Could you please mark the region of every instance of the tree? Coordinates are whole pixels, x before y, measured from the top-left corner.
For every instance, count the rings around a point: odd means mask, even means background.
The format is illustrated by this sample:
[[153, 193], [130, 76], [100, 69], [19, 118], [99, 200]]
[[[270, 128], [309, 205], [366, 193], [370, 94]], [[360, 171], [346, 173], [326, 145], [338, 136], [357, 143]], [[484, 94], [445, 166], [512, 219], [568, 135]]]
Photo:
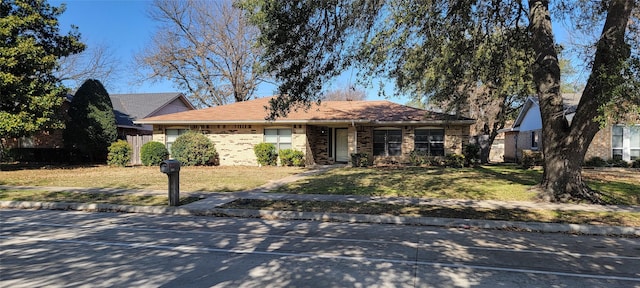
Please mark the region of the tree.
[[112, 51], [107, 44], [100, 44], [89, 48], [81, 53], [70, 55], [63, 57], [59, 60], [59, 66], [55, 72], [56, 77], [68, 85], [73, 85], [73, 89], [81, 86], [86, 79], [101, 79], [101, 82], [108, 88], [110, 83], [114, 81], [115, 75], [118, 71], [118, 59], [114, 56]]
[[117, 131], [116, 120], [111, 101], [109, 95], [101, 83], [97, 80], [90, 79], [85, 81], [75, 94], [71, 103], [68, 113], [69, 119], [63, 134], [66, 147], [78, 149], [79, 151], [88, 156], [90, 161], [105, 160], [108, 152], [108, 148], [117, 138]]
[[43, 130], [51, 130], [63, 127], [60, 107], [65, 99], [66, 89], [54, 75], [59, 59], [83, 51], [84, 45], [79, 40], [79, 34], [75, 27], [66, 35], [60, 35], [57, 18], [64, 12], [65, 7], [52, 7], [43, 0], [3, 0], [0, 4], [0, 59], [0, 138], [29, 136], [36, 132]]
[[[539, 99], [543, 123], [544, 169], [539, 196], [550, 201], [565, 201], [571, 199], [587, 199], [594, 202], [600, 202], [599, 195], [584, 183], [581, 176], [581, 164], [587, 149], [595, 134], [608, 115], [622, 115], [640, 102], [639, 83], [639, 9], [635, 0], [583, 1], [554, 1], [554, 15], [560, 20], [574, 21], [574, 28], [588, 30], [600, 25], [604, 27], [591, 53], [591, 73], [571, 124], [565, 119], [560, 88], [560, 70], [557, 52], [559, 48], [554, 39], [548, 0], [513, 1], [362, 1], [352, 0], [295, 2], [263, 0], [246, 0], [241, 4], [261, 31], [260, 41], [265, 48], [264, 62], [280, 82], [279, 93], [283, 95], [271, 101], [272, 117], [278, 117], [289, 111], [291, 105], [311, 103], [326, 81], [352, 65], [360, 65], [372, 75], [386, 75], [420, 97], [431, 92], [443, 91], [448, 102], [465, 104], [471, 95], [462, 89], [476, 79], [488, 89], [515, 89], [518, 85], [495, 83], [519, 81], [524, 86], [529, 76]], [[510, 66], [529, 68], [530, 73], [517, 73], [513, 79], [503, 77]], [[429, 49], [424, 53], [419, 50], [432, 45], [444, 45], [441, 50]], [[510, 64], [511, 58], [502, 56], [504, 52], [515, 53], [516, 61]], [[452, 74], [450, 78], [434, 77], [428, 73]], [[486, 60], [485, 69], [475, 70], [483, 65], [471, 65]], [[457, 79], [453, 82], [442, 82], [442, 79]], [[512, 44], [519, 48], [508, 52]], [[390, 59], [401, 59], [396, 65]], [[508, 92], [494, 95], [514, 95]], [[488, 55], [487, 59], [475, 55]], [[611, 105], [621, 103], [630, 105]]]
[[155, 0], [149, 16], [161, 25], [148, 48], [135, 58], [141, 68], [150, 70], [149, 79], [170, 79], [180, 88], [188, 91], [187, 96], [198, 106], [203, 107], [221, 105], [248, 100], [262, 81], [264, 75], [257, 60], [260, 50], [253, 40], [257, 37], [257, 30], [246, 22], [244, 12], [232, 6], [229, 0], [219, 1], [189, 0], [187, 1]]
[[340, 88], [330, 91], [323, 95], [322, 100], [329, 101], [360, 101], [366, 99], [366, 93], [351, 86], [351, 87]]

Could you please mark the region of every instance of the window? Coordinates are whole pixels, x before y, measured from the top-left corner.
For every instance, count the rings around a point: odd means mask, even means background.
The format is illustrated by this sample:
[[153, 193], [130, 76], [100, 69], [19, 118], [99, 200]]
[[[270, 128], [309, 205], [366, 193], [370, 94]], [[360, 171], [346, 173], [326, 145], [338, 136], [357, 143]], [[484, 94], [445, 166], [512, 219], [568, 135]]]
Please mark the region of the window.
[[166, 129], [166, 145], [167, 149], [171, 155], [171, 147], [172, 145], [179, 136], [190, 130], [188, 129]]
[[444, 129], [416, 129], [415, 131], [414, 150], [424, 153], [430, 156], [444, 156]]
[[618, 160], [632, 161], [640, 159], [640, 125], [630, 126], [616, 125], [612, 127], [612, 158]]
[[402, 142], [402, 131], [399, 129], [392, 130], [374, 130], [373, 153], [376, 156], [399, 156], [402, 152], [401, 148]]
[[535, 150], [540, 146], [538, 146], [539, 140], [537, 131], [531, 131], [531, 147], [534, 151]]
[[264, 129], [264, 142], [273, 144], [276, 146], [276, 150], [291, 149], [292, 147], [292, 129]]
[[612, 158], [618, 160], [622, 160], [623, 158], [623, 145], [624, 139], [623, 141], [624, 135], [623, 130], [624, 130], [623, 126], [619, 125], [616, 125], [612, 127]]
[[630, 150], [630, 160], [633, 161], [639, 159], [640, 159], [640, 126], [630, 126], [629, 128]]

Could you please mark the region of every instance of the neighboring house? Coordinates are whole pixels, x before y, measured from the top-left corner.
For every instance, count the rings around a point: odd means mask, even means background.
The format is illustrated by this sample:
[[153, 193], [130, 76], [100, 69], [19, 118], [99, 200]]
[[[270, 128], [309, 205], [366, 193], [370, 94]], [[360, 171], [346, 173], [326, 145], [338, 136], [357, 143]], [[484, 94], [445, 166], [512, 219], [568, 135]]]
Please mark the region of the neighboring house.
[[[522, 157], [522, 150], [541, 150], [542, 146], [541, 137], [542, 122], [539, 104], [536, 97], [528, 97], [512, 127], [500, 130], [505, 133], [504, 162], [516, 162]], [[609, 125], [599, 131], [595, 136], [585, 155], [585, 160], [595, 157], [599, 157], [606, 160], [613, 159], [632, 161], [640, 158], [640, 122], [636, 125]], [[564, 112], [568, 121], [571, 122], [576, 110], [580, 98], [580, 94], [563, 94]]]
[[135, 124], [134, 121], [139, 119], [184, 111], [195, 110], [195, 108], [187, 99], [183, 93], [153, 93], [131, 94], [114, 94], [110, 95], [111, 100], [116, 118], [118, 129], [118, 137], [121, 139], [126, 139], [126, 135], [151, 135], [153, 130], [152, 125], [145, 125]]
[[[139, 164], [139, 149], [141, 145], [150, 140], [152, 132], [152, 126], [136, 124], [132, 122], [138, 119], [172, 113], [194, 110], [195, 108], [182, 93], [172, 92], [174, 93], [153, 93], [131, 94], [111, 94], [110, 97], [116, 118], [118, 138], [129, 141], [133, 147], [132, 164]], [[34, 151], [38, 155], [44, 153], [53, 153], [51, 149], [59, 149], [64, 148], [64, 143], [62, 130], [54, 130], [52, 131], [43, 131], [35, 134], [35, 136], [10, 139], [2, 139], [6, 148], [19, 148], [40, 149], [42, 153]], [[73, 95], [68, 95], [61, 109], [65, 115], [69, 108]], [[36, 162], [40, 156], [34, 156]], [[146, 138], [141, 135], [149, 135]]]
[[307, 110], [291, 111], [288, 116], [271, 121], [266, 120], [269, 97], [198, 110], [151, 117], [136, 121], [137, 124], [153, 125], [153, 140], [163, 143], [170, 149], [172, 144], [178, 136], [189, 130], [197, 130], [208, 136], [214, 143], [219, 155], [220, 165], [258, 165], [253, 149], [256, 144], [263, 142], [274, 143], [278, 149], [290, 148], [304, 152], [307, 165], [342, 163], [351, 162], [351, 153], [367, 153], [374, 156], [375, 161], [387, 160], [401, 162], [406, 161], [410, 153], [415, 150], [423, 151], [435, 156], [442, 156], [453, 153], [462, 153], [462, 146], [468, 143], [469, 127], [475, 120], [410, 107], [386, 101], [323, 101], [318, 107], [314, 104]]

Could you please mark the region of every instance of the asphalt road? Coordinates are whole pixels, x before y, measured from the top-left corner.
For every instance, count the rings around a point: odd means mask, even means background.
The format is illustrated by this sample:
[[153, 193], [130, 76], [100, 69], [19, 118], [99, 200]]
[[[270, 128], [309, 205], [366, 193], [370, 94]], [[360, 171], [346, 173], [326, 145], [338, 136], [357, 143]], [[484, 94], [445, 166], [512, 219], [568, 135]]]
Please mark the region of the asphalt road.
[[0, 287], [342, 287], [640, 287], [640, 239], [577, 235], [485, 230], [449, 229], [432, 227], [374, 224], [333, 223], [309, 221], [272, 221], [257, 219], [226, 218], [33, 210], [0, 210]]

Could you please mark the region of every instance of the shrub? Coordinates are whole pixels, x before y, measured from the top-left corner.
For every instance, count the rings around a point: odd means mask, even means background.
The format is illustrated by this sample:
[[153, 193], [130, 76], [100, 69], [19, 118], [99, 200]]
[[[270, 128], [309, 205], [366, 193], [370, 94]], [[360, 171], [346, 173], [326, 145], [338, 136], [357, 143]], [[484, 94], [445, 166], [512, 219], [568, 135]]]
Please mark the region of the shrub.
[[351, 154], [352, 166], [355, 167], [367, 167], [371, 165], [372, 164], [370, 160], [369, 155], [368, 153], [364, 153], [360, 152], [362, 153], [353, 153]]
[[613, 167], [627, 168], [629, 167], [629, 163], [624, 160], [620, 159], [611, 159], [607, 161], [608, 165], [608, 166]]
[[640, 159], [637, 159], [633, 161], [631, 167], [634, 168], [640, 168]]
[[607, 161], [603, 159], [600, 157], [595, 156], [590, 158], [586, 161], [585, 162], [585, 166], [592, 167], [603, 167], [607, 166]]
[[465, 157], [465, 161], [468, 166], [475, 166], [479, 164], [480, 163], [480, 159], [479, 155], [481, 148], [480, 150], [480, 145], [472, 143], [468, 143], [464, 148], [463, 154]]
[[543, 156], [542, 152], [538, 151], [526, 150], [522, 150], [521, 163], [521, 167], [525, 169], [529, 169], [537, 165], [542, 165], [543, 161]]
[[265, 166], [273, 166], [277, 165], [277, 158], [278, 156], [275, 145], [271, 143], [267, 143], [263, 142], [258, 144], [254, 146], [254, 150], [258, 163], [259, 164]]
[[409, 153], [409, 161], [410, 165], [415, 166], [420, 166], [425, 165], [430, 166], [432, 161], [431, 162], [430, 158], [426, 152], [420, 151], [415, 151], [415, 150]]
[[284, 149], [280, 151], [279, 155], [281, 166], [294, 166], [303, 167], [305, 164], [304, 157], [304, 153], [301, 151], [299, 151], [291, 149]]
[[217, 153], [214, 145], [212, 141], [204, 135], [195, 131], [189, 131], [177, 138], [171, 147], [171, 156], [185, 166], [211, 165], [217, 163]]
[[111, 144], [108, 148], [108, 152], [107, 161], [108, 165], [113, 166], [118, 166], [123, 167], [130, 163], [131, 159], [132, 149], [131, 145], [126, 141], [122, 140], [118, 140]]
[[464, 165], [465, 160], [465, 156], [460, 154], [447, 154], [445, 158], [445, 164], [447, 167], [458, 168], [462, 168]]
[[151, 141], [146, 143], [142, 146], [140, 151], [141, 155], [141, 160], [144, 166], [155, 166], [160, 164], [164, 160], [168, 159], [169, 153], [164, 144], [159, 142]]

